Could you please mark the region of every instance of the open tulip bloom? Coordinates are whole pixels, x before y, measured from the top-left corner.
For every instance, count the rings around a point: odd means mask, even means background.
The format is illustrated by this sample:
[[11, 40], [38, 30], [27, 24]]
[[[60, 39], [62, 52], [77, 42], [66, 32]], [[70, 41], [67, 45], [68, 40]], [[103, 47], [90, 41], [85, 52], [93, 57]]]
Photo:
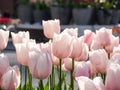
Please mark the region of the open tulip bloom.
[[[0, 52], [0, 90], [120, 90], [120, 51], [119, 36], [114, 36], [112, 32], [112, 29], [108, 29], [104, 27], [101, 28], [95, 32], [91, 32], [93, 31], [88, 29], [84, 30], [84, 35], [80, 36], [78, 34], [78, 28], [67, 28], [62, 31], [60, 31], [60, 20], [56, 19], [54, 20], [43, 21], [43, 28], [44, 34], [47, 38], [51, 39], [47, 42], [43, 43], [44, 42], [36, 43], [35, 39], [30, 39], [30, 35], [28, 31], [26, 32], [21, 31], [17, 33], [11, 32], [12, 40], [16, 51], [16, 55], [19, 66], [16, 65], [12, 66], [11, 65], [9, 61], [9, 57], [4, 53]], [[5, 49], [7, 45], [9, 38], [9, 31], [6, 31], [0, 30], [0, 49], [1, 51]], [[36, 85], [33, 84], [35, 83]]]

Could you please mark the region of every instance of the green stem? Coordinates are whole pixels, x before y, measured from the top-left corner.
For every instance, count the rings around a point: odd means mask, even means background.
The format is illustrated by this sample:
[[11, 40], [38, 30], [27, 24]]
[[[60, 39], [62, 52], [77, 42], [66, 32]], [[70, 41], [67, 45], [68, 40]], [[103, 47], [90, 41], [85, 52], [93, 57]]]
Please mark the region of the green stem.
[[53, 64], [52, 69], [52, 74], [50, 76], [50, 90], [54, 90], [55, 82], [55, 69]]
[[59, 75], [60, 73], [59, 77], [59, 81], [60, 87], [59, 85], [59, 90], [62, 90], [61, 81], [62, 77], [61, 79], [61, 70], [62, 62], [60, 58], [60, 71]]
[[20, 82], [20, 90], [22, 90], [22, 65], [20, 63], [20, 75], [21, 75], [20, 80], [21, 84]]
[[25, 66], [25, 90], [26, 90], [27, 80], [27, 66]]
[[29, 90], [32, 90], [32, 77], [29, 70], [28, 69], [28, 73], [29, 83], [30, 88], [29, 86]]
[[43, 81], [41, 79], [39, 82], [39, 86], [40, 90], [44, 90], [44, 88]]
[[102, 80], [103, 78], [103, 82], [105, 85], [106, 74], [104, 73], [105, 74], [101, 74]]
[[74, 59], [72, 59], [72, 64], [71, 77], [71, 90], [74, 90], [74, 81], [73, 77], [74, 71]]
[[64, 73], [64, 90], [67, 90], [66, 83], [66, 73]]
[[52, 79], [52, 75], [50, 75], [50, 90], [54, 89], [53, 88], [52, 82], [53, 84]]

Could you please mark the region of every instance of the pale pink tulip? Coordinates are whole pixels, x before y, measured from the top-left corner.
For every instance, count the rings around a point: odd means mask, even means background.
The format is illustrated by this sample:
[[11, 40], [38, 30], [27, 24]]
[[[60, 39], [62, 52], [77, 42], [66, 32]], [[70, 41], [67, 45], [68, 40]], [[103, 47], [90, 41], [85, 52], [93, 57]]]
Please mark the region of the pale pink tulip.
[[63, 62], [61, 70], [65, 72], [68, 71], [66, 68], [64, 63]]
[[67, 33], [72, 36], [77, 37], [78, 37], [78, 28], [73, 28], [75, 29], [71, 28], [65, 28], [62, 33]]
[[38, 44], [40, 49], [40, 51], [45, 52], [51, 52], [52, 44], [51, 42], [47, 42], [45, 43], [40, 43]]
[[75, 66], [73, 67], [75, 67], [74, 70], [74, 76], [75, 78], [81, 76], [85, 76], [90, 77], [89, 70], [89, 69], [87, 65], [84, 61], [80, 62], [76, 62]]
[[57, 57], [52, 54], [54, 53], [51, 53], [52, 60], [52, 64], [56, 66], [59, 66], [60, 62], [59, 58], [57, 58]]
[[1, 86], [2, 90], [16, 90], [20, 84], [20, 72], [18, 66], [12, 66], [14, 67], [9, 67], [7, 71], [6, 71], [2, 77], [1, 82]]
[[1, 29], [0, 30], [0, 50], [2, 50], [6, 48], [8, 42], [9, 36], [9, 31], [5, 31]]
[[71, 53], [72, 49], [72, 42], [73, 38], [68, 34], [67, 33], [63, 33], [58, 35], [56, 34], [55, 33], [53, 40], [52, 49], [53, 55], [54, 55], [59, 58], [61, 59], [69, 57]]
[[87, 77], [83, 76], [79, 76], [81, 77], [77, 77], [76, 80], [78, 84], [79, 90], [98, 90], [96, 86], [95, 85], [92, 80]]
[[98, 72], [105, 73], [106, 72], [106, 68], [108, 57], [106, 51], [103, 49], [98, 49], [100, 50], [95, 50], [90, 52], [89, 55], [89, 59], [91, 62], [94, 68], [95, 67], [97, 71]]
[[119, 86], [120, 82], [120, 65], [112, 62], [107, 68], [107, 71], [105, 83], [106, 90], [120, 90], [120, 84]]
[[120, 45], [118, 45], [118, 46], [113, 48], [113, 51], [110, 57], [110, 59], [116, 62], [117, 61], [120, 65], [120, 57], [119, 59], [120, 55], [119, 57], [120, 53]]
[[85, 62], [88, 67], [90, 78], [93, 76], [96, 76], [97, 71], [96, 70], [96, 69], [89, 60], [86, 62]]
[[113, 48], [113, 52], [112, 55], [117, 54], [115, 53], [120, 53], [120, 45], [118, 45], [118, 46]]
[[84, 41], [90, 48], [91, 46], [91, 44], [94, 38], [95, 34], [95, 33], [90, 30], [84, 30]]
[[0, 54], [0, 79], [4, 73], [5, 73], [7, 69], [10, 65], [9, 62], [8, 57], [3, 54]]
[[77, 38], [78, 37], [74, 37], [72, 41], [72, 46], [73, 48], [70, 56], [68, 57], [75, 58], [76, 58], [80, 56], [82, 52], [82, 50], [84, 43], [83, 37]]
[[21, 43], [15, 44], [15, 46], [17, 57], [18, 62], [23, 65], [27, 66], [28, 65], [29, 57], [29, 52], [32, 51], [40, 51], [40, 48], [39, 47], [34, 40], [29, 40], [29, 41], [26, 39], [25, 38], [23, 43]]
[[119, 37], [112, 36], [111, 39], [112, 39], [111, 44], [105, 47], [105, 49], [108, 53], [112, 53], [113, 52], [113, 48], [118, 46], [119, 44]]
[[29, 50], [30, 51], [41, 51], [41, 48], [40, 50], [39, 46], [34, 39], [29, 39], [29, 41], [27, 42], [27, 39], [24, 43], [28, 44], [27, 43], [28, 43]]
[[95, 39], [104, 47], [111, 44], [111, 39], [112, 33], [112, 29], [108, 29], [103, 27], [103, 28], [100, 29], [96, 31], [96, 35]]
[[110, 60], [112, 60], [114, 62], [118, 63], [120, 66], [120, 53], [116, 53], [113, 55], [112, 56]]
[[103, 81], [101, 77], [95, 77], [93, 80], [93, 82], [97, 88], [97, 90], [105, 90], [105, 84], [104, 86]]
[[82, 48], [82, 52], [80, 56], [76, 58], [74, 59], [78, 61], [83, 61], [88, 59], [89, 49], [87, 44], [85, 43], [84, 43]]
[[40, 43], [38, 44], [41, 52], [49, 52], [51, 54], [52, 60], [52, 64], [56, 66], [59, 66], [59, 58], [58, 58], [55, 56], [53, 54], [51, 48], [52, 50], [52, 43], [51, 42], [48, 42], [44, 43]]
[[90, 50], [104, 49], [103, 48], [103, 47], [97, 40], [93, 40], [91, 44]]
[[29, 60], [28, 65], [30, 72], [31, 73], [33, 77], [40, 79], [44, 79], [48, 77], [51, 73], [52, 69], [52, 62], [50, 53], [45, 52], [47, 53], [45, 53], [37, 51], [33, 51], [29, 53]]
[[28, 65], [29, 55], [29, 48], [27, 43], [22, 43], [20, 44], [15, 44], [16, 51], [17, 57], [18, 62], [23, 65], [27, 66]]
[[64, 64], [66, 69], [70, 71], [72, 70], [72, 58], [65, 58], [61, 60], [65, 63]]
[[54, 34], [54, 33], [59, 34], [60, 32], [60, 21], [57, 19], [54, 20], [42, 21], [44, 34], [47, 38], [53, 38]]
[[11, 32], [13, 43], [14, 45], [18, 43], [23, 43], [23, 39], [25, 38], [29, 40], [30, 38], [29, 32], [27, 31], [28, 32], [23, 31], [19, 31], [18, 33]]

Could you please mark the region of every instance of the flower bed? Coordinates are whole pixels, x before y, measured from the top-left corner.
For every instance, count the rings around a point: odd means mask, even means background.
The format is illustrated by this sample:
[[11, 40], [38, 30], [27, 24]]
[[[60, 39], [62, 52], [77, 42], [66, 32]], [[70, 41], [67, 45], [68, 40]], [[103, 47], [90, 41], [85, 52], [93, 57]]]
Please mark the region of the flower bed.
[[[98, 30], [97, 29], [95, 33], [90, 30], [84, 30], [84, 35], [82, 36], [78, 36], [78, 28], [65, 28], [61, 33], [60, 21], [58, 20], [49, 20], [47, 21], [43, 21], [43, 28], [44, 34], [49, 40], [48, 42], [44, 43], [36, 43], [35, 40], [31, 39], [30, 38], [29, 32], [25, 32], [21, 31], [17, 33], [11, 32], [13, 43], [16, 50], [17, 60], [20, 65], [20, 67], [19, 68], [16, 64], [15, 66], [10, 66], [9, 59], [4, 53], [0, 53], [0, 79], [1, 81], [0, 86], [2, 90], [74, 90], [75, 86], [74, 82], [78, 83], [76, 88], [79, 88], [79, 90], [119, 90], [120, 88], [119, 84], [120, 80], [119, 81], [120, 75], [119, 76], [120, 70], [120, 51], [119, 38], [118, 36], [114, 36], [113, 33], [116, 32], [119, 34], [119, 28], [114, 27], [110, 29], [108, 29], [104, 27]], [[0, 30], [1, 43], [0, 44], [0, 50], [4, 50], [6, 48], [9, 37], [9, 31]], [[32, 84], [32, 79], [35, 78], [39, 80], [38, 86], [34, 87]], [[69, 77], [70, 75], [70, 82], [66, 82], [66, 72], [70, 72]], [[24, 84], [21, 80], [23, 79], [22, 75], [23, 71], [22, 67], [25, 67], [25, 72]], [[44, 80], [46, 80], [46, 83], [43, 83]], [[57, 82], [55, 81], [58, 80]]]

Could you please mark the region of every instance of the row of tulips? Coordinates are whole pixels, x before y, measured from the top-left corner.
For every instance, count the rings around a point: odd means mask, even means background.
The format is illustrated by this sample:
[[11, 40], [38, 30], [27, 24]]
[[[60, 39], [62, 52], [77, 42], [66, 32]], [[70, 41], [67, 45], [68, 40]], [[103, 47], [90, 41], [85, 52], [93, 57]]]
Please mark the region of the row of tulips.
[[[90, 30], [84, 30], [84, 35], [79, 37], [78, 36], [78, 29], [76, 28], [68, 28], [64, 29], [61, 33], [60, 24], [60, 20], [56, 19], [54, 20], [43, 21], [43, 27], [44, 35], [51, 40], [45, 43], [36, 43], [35, 40], [31, 39], [30, 38], [29, 32], [19, 32], [17, 33], [11, 32], [13, 43], [15, 47], [17, 58], [17, 60], [20, 65], [20, 68], [16, 65], [12, 67], [10, 66], [9, 61], [9, 60], [5, 54], [0, 54], [0, 86], [2, 90], [57, 90], [73, 90], [75, 89], [74, 82], [77, 82], [79, 90], [120, 90], [120, 52], [119, 37], [112, 34], [116, 31], [117, 32], [119, 31], [116, 29], [108, 29], [103, 27], [95, 32], [93, 32]], [[0, 38], [1, 42], [0, 46], [0, 50], [4, 50], [6, 48], [9, 37], [9, 31], [6, 31], [0, 30]], [[33, 77], [37, 79], [39, 79], [39, 83], [37, 87], [32, 86], [32, 79]], [[22, 68], [25, 67], [25, 82], [23, 86], [22, 82], [22, 71], [23, 73]], [[70, 82], [66, 82], [66, 72], [70, 72]], [[45, 79], [49, 80], [45, 83], [43, 83], [44, 79]], [[56, 83], [56, 79], [58, 80]]]

